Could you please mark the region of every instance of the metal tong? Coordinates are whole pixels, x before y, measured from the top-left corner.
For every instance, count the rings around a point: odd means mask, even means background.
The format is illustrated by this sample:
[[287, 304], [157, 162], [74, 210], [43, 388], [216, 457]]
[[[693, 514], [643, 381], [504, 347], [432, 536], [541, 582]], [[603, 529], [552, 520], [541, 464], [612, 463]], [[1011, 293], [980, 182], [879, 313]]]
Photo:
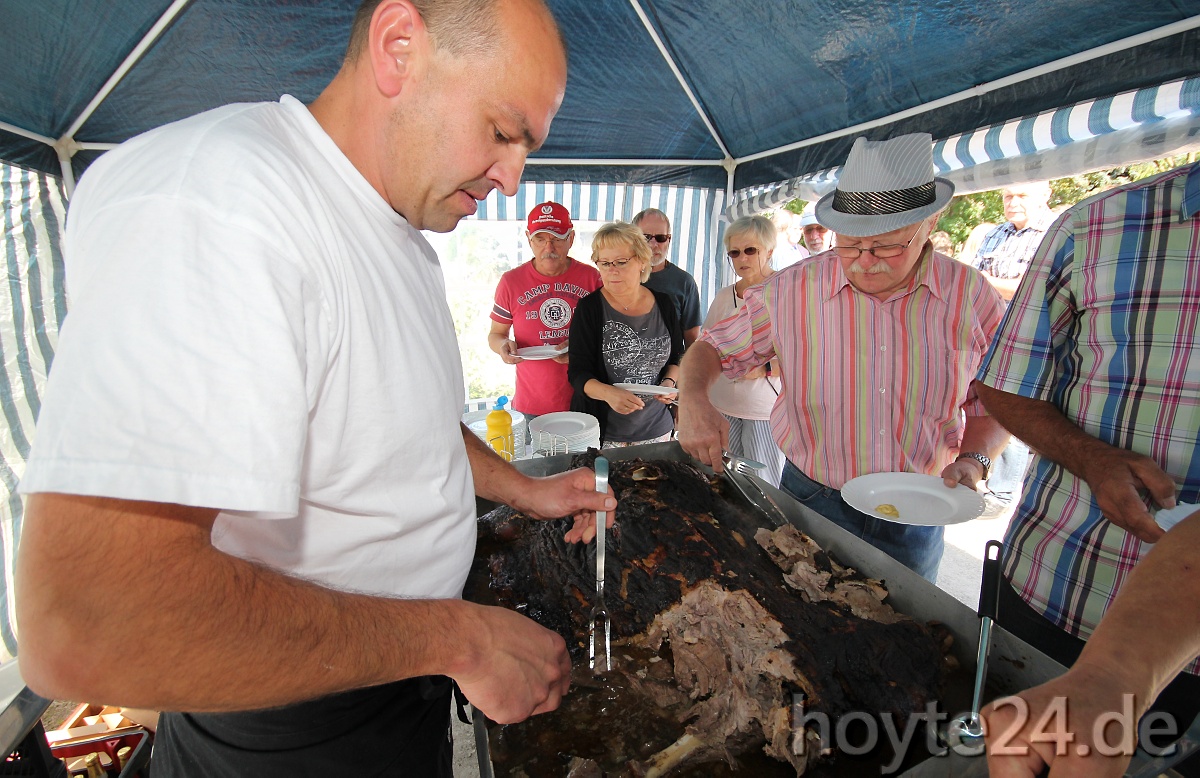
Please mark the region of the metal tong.
[[971, 711], [967, 714], [949, 722], [948, 735], [969, 749], [977, 749], [979, 753], [983, 752], [983, 731], [980, 712], [991, 642], [991, 629], [997, 613], [1000, 581], [1000, 557], [1003, 547], [1000, 542], [992, 540], [986, 544], [983, 566], [978, 614], [981, 620], [975, 680]]
[[[731, 455], [724, 450], [722, 455], [723, 471], [727, 478], [737, 489], [751, 506], [756, 506], [771, 514], [771, 518], [778, 527], [787, 523], [787, 519], [779, 507], [750, 476], [756, 471], [764, 470], [766, 466], [755, 461]], [[762, 499], [762, 503], [755, 500], [738, 480], [732, 477], [731, 472], [736, 473], [744, 477], [746, 483], [753, 488]]]
[[[611, 651], [611, 623], [604, 599], [606, 529], [607, 511], [596, 511], [596, 595], [589, 622], [589, 667], [596, 673], [612, 670]], [[600, 456], [595, 459], [594, 467], [596, 479], [596, 492], [608, 493], [609, 463], [605, 457]], [[602, 669], [596, 660], [597, 622], [603, 618], [604, 648], [604, 665]]]

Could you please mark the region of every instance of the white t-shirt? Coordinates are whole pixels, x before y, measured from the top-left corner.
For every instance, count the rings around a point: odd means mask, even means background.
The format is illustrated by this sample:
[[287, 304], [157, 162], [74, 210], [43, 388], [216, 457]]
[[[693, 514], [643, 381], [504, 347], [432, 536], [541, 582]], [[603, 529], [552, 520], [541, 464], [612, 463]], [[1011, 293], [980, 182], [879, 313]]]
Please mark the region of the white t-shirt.
[[[753, 420], [769, 420], [772, 409], [781, 391], [781, 383], [778, 377], [747, 380], [733, 380], [721, 373], [709, 389], [709, 399], [720, 412], [731, 417]], [[706, 330], [734, 314], [743, 302], [734, 296], [734, 284], [719, 290], [714, 297], [703, 326]]]
[[407, 597], [459, 597], [474, 550], [475, 529], [472, 476], [460, 431], [462, 371], [439, 263], [433, 249], [363, 178], [300, 102], [286, 95], [277, 103], [231, 105], [153, 130], [104, 155], [85, 174], [70, 206], [65, 244], [69, 305], [21, 492], [62, 492], [220, 508], [211, 536], [217, 548], [336, 588]]

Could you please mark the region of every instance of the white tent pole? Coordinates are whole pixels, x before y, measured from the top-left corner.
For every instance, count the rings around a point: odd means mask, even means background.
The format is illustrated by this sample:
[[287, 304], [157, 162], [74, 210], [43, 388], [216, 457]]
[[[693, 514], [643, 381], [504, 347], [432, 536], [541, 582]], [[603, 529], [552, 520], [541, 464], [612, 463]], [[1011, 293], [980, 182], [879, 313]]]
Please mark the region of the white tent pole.
[[630, 0], [631, 5], [637, 14], [666, 62], [670, 68], [708, 130], [726, 158], [732, 157], [708, 116], [699, 103], [675, 62], [669, 53], [641, 6], [639, 0]]
[[590, 165], [594, 166], [615, 165], [659, 166], [670, 167], [717, 166], [723, 167], [726, 163], [722, 160], [693, 160], [687, 159], [675, 160], [653, 159], [598, 159], [594, 158], [582, 159], [572, 159], [540, 157], [536, 158], [531, 157], [526, 159], [526, 165]]
[[1063, 58], [929, 102], [925, 104], [870, 121], [787, 145], [749, 155], [735, 160], [740, 164], [817, 144], [831, 139], [854, 134], [977, 96], [1100, 57], [1200, 27], [1200, 16], [1194, 16], [1187, 19]]
[[73, 138], [75, 134], [127, 73], [141, 58], [145, 52], [178, 15], [192, 0], [175, 0], [109, 78], [80, 114], [64, 133], [62, 138]]
[[72, 154], [68, 149], [62, 146], [55, 144], [54, 148], [58, 157], [64, 185], [66, 198], [68, 201], [72, 198], [75, 185], [75, 180], [71, 160]]
[[76, 143], [77, 151], [83, 151], [87, 150], [92, 151], [106, 151], [114, 149], [121, 144], [113, 143], [86, 142], [82, 143]]
[[52, 146], [56, 142], [50, 138], [2, 121], [0, 121], [0, 129], [8, 132]]

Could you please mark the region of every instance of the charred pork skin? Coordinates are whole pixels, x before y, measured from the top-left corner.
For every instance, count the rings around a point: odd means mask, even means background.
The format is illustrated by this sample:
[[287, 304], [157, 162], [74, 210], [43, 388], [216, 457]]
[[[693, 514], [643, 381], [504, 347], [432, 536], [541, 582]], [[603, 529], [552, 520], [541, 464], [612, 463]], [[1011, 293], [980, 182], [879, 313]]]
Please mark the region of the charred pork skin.
[[[767, 530], [719, 493], [724, 483], [681, 461], [612, 461], [610, 482], [620, 501], [606, 556], [607, 602], [613, 625], [617, 670], [595, 679], [586, 668], [587, 617], [594, 594], [594, 546], [569, 545], [561, 541], [568, 521], [538, 522], [504, 507], [481, 518], [478, 553], [467, 589], [468, 599], [518, 610], [564, 636], [579, 672], [561, 710], [493, 732], [493, 756], [498, 764], [512, 758], [526, 775], [669, 775], [699, 763], [734, 762], [745, 754], [761, 750], [801, 775], [822, 756], [815, 733], [793, 727], [793, 701], [802, 694], [805, 712], [821, 712], [833, 719], [855, 710], [904, 717], [937, 697], [946, 667], [941, 641], [925, 626], [891, 610], [883, 583], [844, 567], [793, 526]], [[594, 452], [578, 463], [590, 465]]]

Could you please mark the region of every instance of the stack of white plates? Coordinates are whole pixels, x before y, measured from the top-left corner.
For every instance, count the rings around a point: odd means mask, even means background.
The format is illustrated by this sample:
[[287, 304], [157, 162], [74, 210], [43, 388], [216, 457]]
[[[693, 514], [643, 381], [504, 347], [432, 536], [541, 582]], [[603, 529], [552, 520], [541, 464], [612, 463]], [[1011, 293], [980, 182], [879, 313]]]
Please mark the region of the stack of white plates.
[[[513, 459], [523, 459], [526, 455], [525, 437], [526, 433], [526, 421], [523, 414], [513, 410], [508, 410], [511, 415], [515, 449]], [[486, 443], [487, 439], [487, 427], [486, 418], [490, 411], [485, 409], [466, 413], [462, 418], [463, 423], [478, 437]]]
[[598, 420], [589, 414], [568, 411], [551, 413], [539, 416], [529, 423], [532, 445], [535, 455], [549, 456], [559, 454], [586, 452], [589, 447], [600, 448], [600, 430]]

